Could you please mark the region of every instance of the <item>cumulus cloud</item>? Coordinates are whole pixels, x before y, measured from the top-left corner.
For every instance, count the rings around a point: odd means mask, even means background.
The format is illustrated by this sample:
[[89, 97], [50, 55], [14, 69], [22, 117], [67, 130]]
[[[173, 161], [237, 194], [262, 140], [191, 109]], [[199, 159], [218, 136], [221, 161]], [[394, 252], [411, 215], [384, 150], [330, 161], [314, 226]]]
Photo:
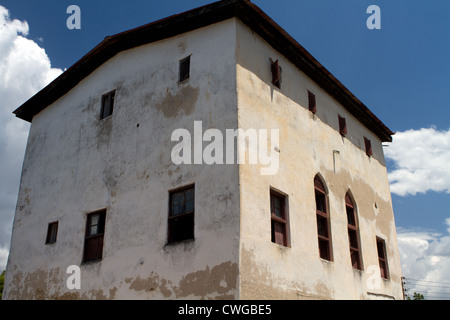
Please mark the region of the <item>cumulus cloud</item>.
[[391, 192], [400, 196], [413, 195], [429, 191], [444, 192], [450, 193], [450, 129], [447, 131], [440, 131], [433, 127], [416, 130], [410, 130], [403, 132], [398, 132], [394, 137], [394, 141], [390, 147], [385, 149], [385, 155], [387, 159], [393, 161], [394, 165], [394, 169], [389, 172], [389, 178], [391, 186]]
[[0, 273], [4, 270], [5, 270], [7, 262], [9, 251], [7, 247], [1, 247], [0, 245]]
[[398, 242], [402, 265], [402, 272], [404, 277], [406, 277], [406, 287], [410, 296], [415, 292], [422, 293], [426, 299], [450, 299], [450, 218], [445, 220], [449, 234], [444, 235], [430, 230], [410, 229], [398, 228]]
[[10, 235], [15, 208], [23, 159], [29, 127], [28, 123], [15, 118], [12, 112], [24, 102], [63, 72], [59, 69], [52, 68], [50, 61], [44, 49], [33, 41], [26, 38], [29, 31], [28, 22], [15, 19], [10, 19], [9, 12], [6, 8], [0, 5], [0, 250], [0, 268], [5, 258], [5, 251], [9, 247]]

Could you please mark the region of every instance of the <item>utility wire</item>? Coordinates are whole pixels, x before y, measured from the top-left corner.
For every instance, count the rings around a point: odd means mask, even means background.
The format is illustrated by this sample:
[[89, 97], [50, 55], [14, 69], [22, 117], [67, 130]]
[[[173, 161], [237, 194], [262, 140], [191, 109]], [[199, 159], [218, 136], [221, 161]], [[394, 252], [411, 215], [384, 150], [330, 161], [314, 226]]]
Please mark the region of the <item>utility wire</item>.
[[450, 286], [450, 283], [442, 282], [423, 280], [414, 279], [406, 277], [404, 279], [408, 281], [408, 280], [411, 281], [421, 282], [434, 283], [448, 285]]
[[426, 299], [441, 300], [450, 300], [450, 296], [438, 296], [428, 295], [424, 295], [425, 300]]
[[[404, 294], [408, 296], [410, 292], [415, 291], [422, 290], [426, 292], [419, 292], [427, 299], [433, 299], [450, 300], [450, 292], [444, 291], [433, 291], [433, 288], [450, 289], [450, 283], [434, 281], [422, 280], [415, 279], [404, 277], [402, 281], [404, 288]], [[435, 284], [444, 284], [442, 285], [433, 285]], [[416, 290], [411, 290], [414, 288]]]
[[446, 285], [438, 285], [430, 284], [426, 284], [415, 282], [407, 282], [409, 283], [413, 284], [411, 285], [424, 286], [435, 287], [446, 288], [450, 289], [450, 286]]
[[428, 287], [431, 288], [437, 288], [450, 289], [450, 287], [448, 286], [441, 286], [427, 285], [419, 284], [411, 283], [412, 286]]

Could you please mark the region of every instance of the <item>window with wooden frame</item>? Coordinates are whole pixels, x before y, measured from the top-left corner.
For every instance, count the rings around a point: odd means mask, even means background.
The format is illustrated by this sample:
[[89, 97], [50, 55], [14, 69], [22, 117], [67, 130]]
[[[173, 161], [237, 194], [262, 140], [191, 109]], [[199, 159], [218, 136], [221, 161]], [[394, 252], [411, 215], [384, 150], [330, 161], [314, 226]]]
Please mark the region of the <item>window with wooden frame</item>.
[[106, 209], [94, 212], [87, 215], [83, 257], [83, 263], [101, 260], [103, 256], [103, 248], [105, 228]]
[[191, 56], [189, 56], [179, 61], [179, 82], [185, 81], [186, 80], [190, 78], [190, 64]]
[[342, 136], [345, 136], [347, 134], [347, 130], [346, 119], [343, 117], [339, 115], [338, 114], [339, 127], [339, 131]]
[[115, 90], [103, 95], [102, 98], [102, 104], [101, 109], [100, 120], [102, 120], [112, 115], [113, 114], [115, 95]]
[[312, 92], [308, 91], [308, 100], [309, 110], [314, 114], [315, 114], [317, 110], [316, 105], [316, 98], [314, 94]]
[[47, 233], [46, 240], [45, 244], [52, 244], [56, 243], [57, 239], [58, 227], [58, 222], [51, 222], [53, 223], [49, 223]]
[[282, 75], [282, 69], [279, 65], [279, 61], [278, 60], [274, 61], [273, 62], [271, 58], [270, 60], [272, 77], [272, 84], [278, 88], [281, 89]]
[[329, 218], [328, 209], [328, 204], [326, 190], [323, 183], [317, 175], [314, 180], [316, 207], [317, 228], [319, 253], [321, 258], [332, 262], [331, 238]]
[[195, 186], [190, 186], [170, 192], [169, 197], [169, 207], [168, 230], [168, 243], [176, 243], [181, 241], [194, 239], [194, 223], [195, 201]]
[[356, 209], [353, 201], [348, 192], [345, 197], [345, 202], [347, 218], [347, 223], [350, 252], [351, 262], [353, 268], [358, 270], [362, 270], [361, 250], [358, 220], [356, 214]]
[[389, 274], [387, 258], [385, 242], [383, 239], [377, 237], [376, 239], [377, 245], [378, 257], [381, 277], [385, 279], [389, 279]]
[[371, 140], [367, 139], [369, 138], [364, 137], [365, 147], [366, 153], [369, 157], [373, 155], [372, 149]]
[[283, 195], [275, 191], [271, 190], [270, 193], [271, 219], [271, 242], [284, 246], [288, 246], [287, 219], [286, 196]]

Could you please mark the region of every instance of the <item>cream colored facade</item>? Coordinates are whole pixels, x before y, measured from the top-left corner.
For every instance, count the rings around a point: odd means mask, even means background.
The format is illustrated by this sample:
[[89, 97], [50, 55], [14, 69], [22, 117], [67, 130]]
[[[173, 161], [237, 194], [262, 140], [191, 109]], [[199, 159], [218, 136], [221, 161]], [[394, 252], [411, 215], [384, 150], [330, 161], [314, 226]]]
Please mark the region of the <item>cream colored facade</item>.
[[[33, 116], [23, 168], [6, 277], [4, 299], [353, 299], [402, 298], [401, 274], [394, 219], [381, 139], [236, 16], [207, 26], [122, 51], [108, 59], [55, 101]], [[225, 165], [175, 165], [171, 160], [171, 152], [176, 143], [170, 140], [172, 132], [180, 127], [193, 131], [194, 121], [202, 121], [204, 129], [278, 129], [280, 134], [279, 146], [273, 146], [279, 153], [280, 165], [277, 175], [261, 176], [260, 165], [243, 164]], [[195, 239], [176, 244], [167, 244], [169, 191], [195, 183]], [[319, 258], [313, 179], [318, 173], [326, 184], [332, 240], [332, 262]], [[87, 214], [103, 208], [107, 209], [102, 261], [82, 264], [83, 246]], [[288, 217], [288, 248], [271, 242], [270, 189], [286, 194]], [[363, 270], [355, 270], [351, 267], [344, 197], [349, 190], [354, 198], [359, 222]], [[379, 274], [376, 236], [386, 241], [389, 280], [381, 279]], [[101, 96], [116, 89], [114, 112], [108, 119], [99, 120]], [[81, 290], [69, 290], [66, 284], [69, 265], [81, 266]], [[279, 60], [283, 77], [281, 89], [273, 87], [269, 58]], [[178, 62], [191, 55], [191, 75], [188, 81], [178, 82]], [[54, 221], [59, 223], [57, 241], [49, 246], [45, 244], [47, 225]], [[318, 112], [314, 115], [308, 110], [308, 89], [316, 95]], [[348, 134], [343, 138], [338, 131], [338, 113], [347, 119]], [[364, 136], [372, 140], [373, 156], [367, 156], [364, 147]]]
[[[240, 298], [245, 299], [356, 299], [390, 298], [402, 299], [401, 273], [394, 218], [385, 162], [381, 140], [366, 128], [324, 91], [240, 21], [237, 25], [237, 75], [239, 127], [245, 130], [249, 128], [278, 128], [280, 132], [280, 169], [278, 174], [273, 176], [259, 176], [259, 166], [243, 165], [239, 169], [241, 206], [240, 247]], [[318, 173], [325, 183], [328, 193], [332, 247], [332, 263], [319, 257], [314, 186], [314, 178]], [[269, 193], [271, 189], [287, 195], [289, 248], [271, 242], [270, 205]], [[348, 191], [353, 195], [360, 227], [360, 235], [363, 271], [353, 270], [350, 259], [345, 202], [345, 196]], [[367, 272], [370, 266], [378, 271], [376, 236], [385, 239], [389, 264], [390, 280], [381, 279], [377, 273]], [[283, 71], [281, 90], [272, 85], [268, 58], [278, 59]], [[308, 110], [308, 90], [316, 95], [317, 111], [316, 116]], [[348, 133], [344, 138], [339, 132], [338, 114], [346, 118]], [[372, 141], [373, 157], [368, 157], [365, 151], [364, 136]]]

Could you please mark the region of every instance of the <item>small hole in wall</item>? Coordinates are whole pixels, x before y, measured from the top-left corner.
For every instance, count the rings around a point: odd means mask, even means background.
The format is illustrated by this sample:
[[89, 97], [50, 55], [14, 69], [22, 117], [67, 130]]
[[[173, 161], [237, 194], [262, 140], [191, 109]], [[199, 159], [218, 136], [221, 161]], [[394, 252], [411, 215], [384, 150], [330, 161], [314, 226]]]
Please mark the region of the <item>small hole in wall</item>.
[[374, 204], [375, 209], [378, 209], [378, 206], [376, 202]]
[[140, 126], [139, 122], [137, 125], [137, 128], [141, 127]]

